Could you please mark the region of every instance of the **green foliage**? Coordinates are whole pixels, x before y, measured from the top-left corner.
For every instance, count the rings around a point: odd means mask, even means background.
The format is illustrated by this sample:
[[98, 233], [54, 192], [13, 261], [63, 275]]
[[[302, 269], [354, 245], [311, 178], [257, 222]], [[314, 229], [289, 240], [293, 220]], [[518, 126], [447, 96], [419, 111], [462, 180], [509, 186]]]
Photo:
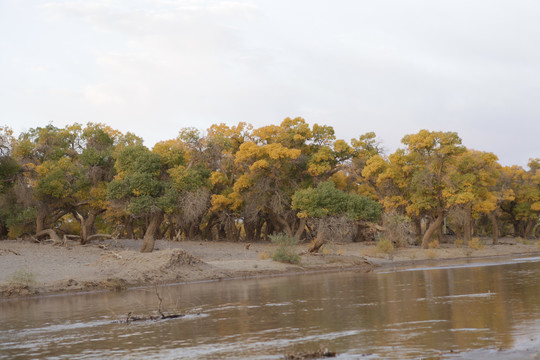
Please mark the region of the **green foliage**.
[[367, 197], [349, 193], [336, 189], [335, 184], [331, 181], [327, 181], [319, 184], [316, 189], [310, 188], [296, 191], [292, 198], [292, 205], [293, 209], [301, 211], [301, 214], [309, 217], [320, 218], [328, 216], [345, 216], [352, 220], [357, 220], [378, 221], [382, 212], [382, 207], [378, 203]]
[[13, 157], [9, 156], [0, 156], [0, 194], [6, 192], [12, 185], [16, 174], [20, 171], [21, 167]]
[[300, 256], [294, 252], [294, 248], [297, 244], [298, 240], [296, 238], [288, 236], [283, 233], [274, 235], [270, 235], [271, 242], [279, 246], [272, 255], [272, 259], [275, 261], [287, 263], [296, 264], [300, 263]]
[[157, 210], [170, 211], [176, 201], [177, 195], [168, 182], [160, 177], [162, 167], [159, 155], [151, 152], [145, 147], [141, 145], [127, 146], [119, 152], [117, 159], [116, 166], [119, 176], [108, 185], [107, 194], [110, 199], [117, 200], [122, 200], [125, 204], [127, 211], [132, 214], [139, 215], [149, 214]]

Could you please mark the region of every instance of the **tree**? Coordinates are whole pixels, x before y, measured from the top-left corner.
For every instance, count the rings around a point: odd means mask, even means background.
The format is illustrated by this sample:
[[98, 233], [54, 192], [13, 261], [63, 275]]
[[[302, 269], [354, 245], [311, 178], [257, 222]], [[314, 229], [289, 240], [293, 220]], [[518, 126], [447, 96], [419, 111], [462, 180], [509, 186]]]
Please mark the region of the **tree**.
[[491, 153], [472, 150], [467, 150], [458, 156], [449, 175], [449, 180], [445, 189], [443, 190], [449, 206], [459, 209], [463, 214], [462, 223], [460, 224], [463, 228], [464, 240], [467, 244], [471, 239], [472, 233], [472, 219], [478, 217], [483, 214], [488, 215], [493, 213], [497, 207], [497, 195], [494, 191], [495, 186], [499, 177], [499, 169], [500, 165], [497, 162], [497, 157]]
[[12, 130], [8, 127], [0, 126], [0, 204], [0, 237], [5, 237], [8, 233], [8, 224], [13, 221], [14, 216], [13, 215], [19, 212], [16, 208], [16, 200], [14, 199], [13, 188], [18, 178], [21, 167], [13, 157], [12, 152], [15, 141]]
[[532, 236], [540, 214], [540, 182], [539, 159], [531, 159], [529, 162], [529, 170], [527, 171], [518, 166], [506, 167], [502, 169], [503, 177], [501, 179], [510, 189], [513, 196], [502, 202], [501, 207], [503, 220], [511, 223], [514, 228], [514, 235], [527, 238]]
[[81, 126], [77, 123], [61, 129], [51, 125], [41, 128], [32, 129], [20, 135], [18, 140], [13, 150], [13, 154], [21, 166], [26, 184], [22, 187], [22, 191], [27, 192], [23, 197], [32, 199], [32, 206], [35, 210], [35, 233], [40, 234], [45, 230], [52, 229], [59, 220], [76, 206], [76, 194], [82, 186], [83, 178], [79, 161], [79, 157], [82, 150], [81, 143]]
[[409, 186], [409, 202], [406, 212], [418, 215], [424, 213], [430, 216], [432, 220], [422, 239], [422, 247], [427, 248], [431, 237], [442, 225], [445, 217], [452, 203], [449, 198], [454, 194], [449, 191], [449, 176], [453, 165], [456, 161], [457, 156], [464, 152], [465, 148], [461, 144], [461, 140], [456, 132], [433, 132], [426, 130], [421, 130], [418, 134], [406, 135], [401, 142], [408, 147], [405, 150], [406, 162], [404, 170], [411, 175]]
[[121, 141], [123, 135], [117, 131], [110, 128], [105, 125], [89, 123], [82, 132], [83, 147], [80, 157], [80, 164], [83, 175], [83, 180], [80, 190], [74, 195], [77, 199], [77, 207], [72, 210], [73, 217], [80, 222], [81, 229], [80, 234], [80, 243], [84, 245], [95, 232], [94, 226], [98, 216], [106, 211], [109, 206], [107, 196], [107, 184], [113, 180], [115, 174], [114, 161], [115, 146]]
[[108, 186], [108, 197], [112, 200], [116, 200], [116, 205], [122, 207], [131, 215], [148, 218], [148, 225], [145, 232], [141, 252], [153, 252], [155, 238], [166, 212], [172, 212], [175, 208], [178, 197], [178, 193], [167, 178], [167, 174], [163, 170], [159, 155], [152, 152], [142, 145], [124, 147], [117, 155], [115, 166], [117, 173], [116, 177]]
[[380, 218], [382, 211], [382, 207], [375, 201], [367, 197], [349, 193], [336, 189], [335, 184], [331, 181], [321, 183], [315, 188], [302, 189], [295, 192], [292, 198], [292, 208], [298, 211], [297, 216], [302, 219], [318, 219], [317, 241], [311, 251], [317, 251], [325, 242], [328, 235], [325, 232], [330, 221], [337, 218], [346, 218], [353, 222], [363, 221], [372, 222], [377, 222]]

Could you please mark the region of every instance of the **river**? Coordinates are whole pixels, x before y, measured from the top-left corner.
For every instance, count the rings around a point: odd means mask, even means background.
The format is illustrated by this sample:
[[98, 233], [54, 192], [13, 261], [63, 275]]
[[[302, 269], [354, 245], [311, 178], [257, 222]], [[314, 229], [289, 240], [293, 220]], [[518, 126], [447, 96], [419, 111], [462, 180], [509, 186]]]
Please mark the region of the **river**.
[[[436, 267], [406, 268], [389, 271], [385, 268], [368, 274], [351, 271], [173, 285], [124, 291], [53, 296], [0, 301], [0, 359], [135, 359], [139, 358], [152, 359], [281, 359], [286, 354], [317, 351], [322, 346], [338, 353], [338, 359], [417, 359], [421, 358], [446, 359], [540, 359], [540, 257], [521, 257], [497, 262]], [[138, 314], [149, 314], [159, 309], [156, 289], [163, 300], [162, 310], [183, 313], [184, 317], [172, 320], [119, 323], [129, 311]]]

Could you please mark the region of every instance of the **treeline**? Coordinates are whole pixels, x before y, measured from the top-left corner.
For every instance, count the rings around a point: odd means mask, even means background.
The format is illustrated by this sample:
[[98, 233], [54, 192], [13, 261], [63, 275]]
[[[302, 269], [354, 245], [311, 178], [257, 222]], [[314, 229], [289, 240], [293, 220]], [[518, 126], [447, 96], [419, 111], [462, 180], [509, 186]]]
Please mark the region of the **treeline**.
[[195, 128], [183, 128], [176, 138], [157, 143], [151, 150], [144, 146], [141, 138], [131, 133], [124, 134], [103, 124], [71, 125], [61, 129], [51, 125], [31, 129], [16, 137], [8, 127], [0, 127], [0, 237], [7, 238], [30, 236], [77, 235], [83, 245], [96, 233], [131, 238], [144, 238], [143, 251], [152, 251], [155, 238], [253, 240], [265, 239], [268, 235], [282, 232], [299, 239], [348, 238], [356, 242], [369, 235], [369, 229], [381, 228], [381, 213], [392, 214], [412, 224], [419, 242], [425, 247], [433, 237], [442, 234], [443, 223], [467, 242], [473, 233], [490, 234], [496, 239], [507, 234], [524, 237], [535, 236], [540, 212], [540, 159], [531, 159], [526, 170], [518, 166], [502, 167], [494, 154], [466, 149], [456, 133], [424, 131], [403, 137], [404, 147], [389, 155], [383, 154], [375, 133], [367, 133], [348, 142], [336, 139], [333, 128], [325, 125], [310, 125], [300, 118], [287, 118], [281, 124], [255, 128], [243, 122], [231, 127], [224, 124], [210, 126], [204, 136]]

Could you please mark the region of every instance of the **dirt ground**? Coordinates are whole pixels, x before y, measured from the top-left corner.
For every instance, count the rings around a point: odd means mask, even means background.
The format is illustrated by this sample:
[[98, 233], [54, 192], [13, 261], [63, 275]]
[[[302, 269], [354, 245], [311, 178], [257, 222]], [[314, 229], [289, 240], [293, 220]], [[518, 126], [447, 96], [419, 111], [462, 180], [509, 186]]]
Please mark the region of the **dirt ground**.
[[320, 255], [305, 254], [308, 244], [298, 245], [296, 251], [302, 254], [299, 266], [272, 261], [271, 256], [277, 246], [267, 243], [255, 243], [251, 244], [228, 242], [182, 241], [181, 242], [157, 241], [154, 252], [142, 254], [138, 251], [142, 244], [142, 240], [110, 240], [95, 242], [83, 247], [71, 241], [67, 245], [40, 244], [22, 240], [10, 240], [0, 241], [0, 297], [32, 296], [60, 292], [102, 290], [120, 290], [134, 286], [270, 275], [315, 271], [326, 271], [344, 269], [356, 269], [360, 271], [370, 271], [377, 266], [388, 267], [426, 262], [445, 264], [451, 260], [477, 258], [487, 258], [507, 255], [540, 253], [540, 244], [532, 241], [527, 242], [506, 238], [500, 240], [500, 245], [487, 245], [481, 250], [444, 244], [439, 249], [422, 249], [415, 247], [397, 249], [392, 254], [381, 253], [373, 243], [359, 243], [327, 244]]

